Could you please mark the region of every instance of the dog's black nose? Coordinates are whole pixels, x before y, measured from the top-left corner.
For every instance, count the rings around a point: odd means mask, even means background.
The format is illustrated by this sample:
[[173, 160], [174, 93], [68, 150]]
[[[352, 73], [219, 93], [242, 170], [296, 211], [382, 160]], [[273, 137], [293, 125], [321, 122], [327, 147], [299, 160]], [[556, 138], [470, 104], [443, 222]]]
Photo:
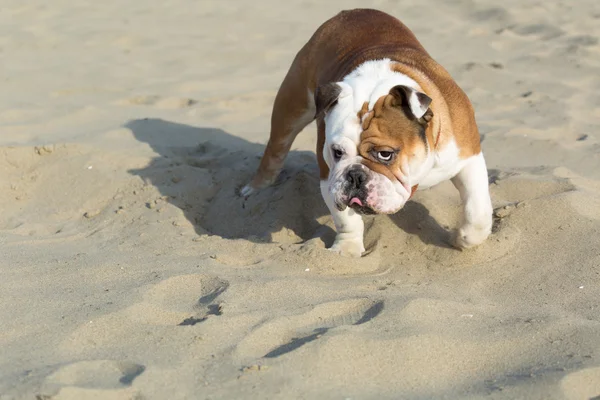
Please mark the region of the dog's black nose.
[[347, 174], [347, 179], [354, 188], [360, 188], [364, 183], [367, 179], [367, 175], [365, 171], [361, 168], [355, 168], [350, 170]]

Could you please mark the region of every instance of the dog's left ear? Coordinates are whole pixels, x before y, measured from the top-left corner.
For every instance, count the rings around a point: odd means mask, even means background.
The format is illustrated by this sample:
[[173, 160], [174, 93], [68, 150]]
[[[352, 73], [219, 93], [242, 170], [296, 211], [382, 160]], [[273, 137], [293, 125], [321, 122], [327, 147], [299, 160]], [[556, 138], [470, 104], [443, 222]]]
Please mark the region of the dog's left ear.
[[407, 107], [411, 114], [417, 119], [422, 120], [426, 123], [430, 121], [433, 116], [433, 114], [429, 107], [432, 101], [432, 99], [424, 93], [416, 91], [415, 89], [402, 85], [398, 85], [390, 89], [389, 94], [393, 96], [394, 100], [394, 105], [397, 106]]
[[350, 94], [352, 90], [350, 86], [342, 82], [330, 82], [317, 87], [314, 96], [316, 111], [315, 117], [327, 112], [336, 104], [338, 99], [346, 96]]

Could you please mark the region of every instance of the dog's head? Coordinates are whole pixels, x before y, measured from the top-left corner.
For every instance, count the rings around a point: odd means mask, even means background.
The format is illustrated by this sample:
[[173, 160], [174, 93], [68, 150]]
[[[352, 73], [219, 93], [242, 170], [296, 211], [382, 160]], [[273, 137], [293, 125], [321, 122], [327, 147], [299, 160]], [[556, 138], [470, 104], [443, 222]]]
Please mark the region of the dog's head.
[[427, 95], [407, 86], [401, 85], [394, 86], [387, 93], [373, 100], [370, 107], [368, 102], [364, 102], [362, 108], [357, 112], [357, 100], [354, 96], [352, 87], [342, 81], [321, 86], [315, 91], [315, 102], [318, 116], [321, 112], [325, 121], [326, 137], [323, 153], [324, 158], [330, 170], [329, 177], [329, 190], [338, 209], [343, 210], [348, 206], [364, 214], [383, 213], [394, 213], [401, 209], [411, 196], [412, 186], [421, 179], [433, 160], [429, 155], [430, 151], [426, 134], [426, 128], [433, 115], [429, 107], [431, 100]]

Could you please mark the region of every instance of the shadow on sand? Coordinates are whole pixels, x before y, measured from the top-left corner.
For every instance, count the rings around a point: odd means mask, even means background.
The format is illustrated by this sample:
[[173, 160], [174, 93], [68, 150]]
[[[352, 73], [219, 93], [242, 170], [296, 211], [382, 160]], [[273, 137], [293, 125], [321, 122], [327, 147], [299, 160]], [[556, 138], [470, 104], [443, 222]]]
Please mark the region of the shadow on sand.
[[[139, 119], [128, 122], [125, 127], [131, 130], [137, 140], [150, 146], [158, 155], [144, 168], [128, 171], [157, 188], [165, 200], [181, 209], [198, 234], [218, 235], [230, 239], [246, 239], [255, 242], [282, 242], [297, 243], [317, 237], [321, 238], [327, 246], [331, 245], [335, 234], [332, 228], [323, 224], [330, 220], [328, 211], [321, 197], [316, 162], [314, 153], [305, 151], [291, 151], [287, 159], [285, 168], [274, 185], [244, 199], [237, 195], [239, 188], [250, 180], [259, 162], [264, 149], [263, 145], [249, 142], [216, 128], [200, 128], [158, 119]], [[447, 247], [448, 232], [438, 224], [423, 205], [411, 201], [398, 213], [390, 218], [396, 225], [408, 233], [418, 235], [424, 243]]]

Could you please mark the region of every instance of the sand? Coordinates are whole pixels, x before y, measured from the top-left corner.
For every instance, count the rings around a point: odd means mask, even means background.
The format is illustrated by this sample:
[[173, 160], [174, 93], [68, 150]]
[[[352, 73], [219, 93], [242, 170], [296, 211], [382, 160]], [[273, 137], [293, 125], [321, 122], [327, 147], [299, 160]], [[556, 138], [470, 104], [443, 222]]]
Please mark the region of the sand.
[[358, 260], [342, 258], [325, 250], [333, 240], [332, 224], [319, 193], [314, 151], [316, 130], [312, 124], [299, 137], [277, 184], [244, 201], [234, 192], [252, 176], [267, 139], [272, 100], [292, 58], [318, 25], [342, 9], [368, 5], [357, 1], [113, 1], [96, 2], [4, 0], [0, 21], [0, 302], [0, 399], [583, 399], [600, 395], [600, 1], [375, 1], [368, 4], [401, 18], [470, 96], [475, 107], [490, 171], [491, 191], [496, 212], [494, 233], [480, 248], [461, 252], [448, 247], [449, 232], [461, 214], [458, 194], [449, 182], [419, 193], [398, 215], [367, 217], [366, 255]]

